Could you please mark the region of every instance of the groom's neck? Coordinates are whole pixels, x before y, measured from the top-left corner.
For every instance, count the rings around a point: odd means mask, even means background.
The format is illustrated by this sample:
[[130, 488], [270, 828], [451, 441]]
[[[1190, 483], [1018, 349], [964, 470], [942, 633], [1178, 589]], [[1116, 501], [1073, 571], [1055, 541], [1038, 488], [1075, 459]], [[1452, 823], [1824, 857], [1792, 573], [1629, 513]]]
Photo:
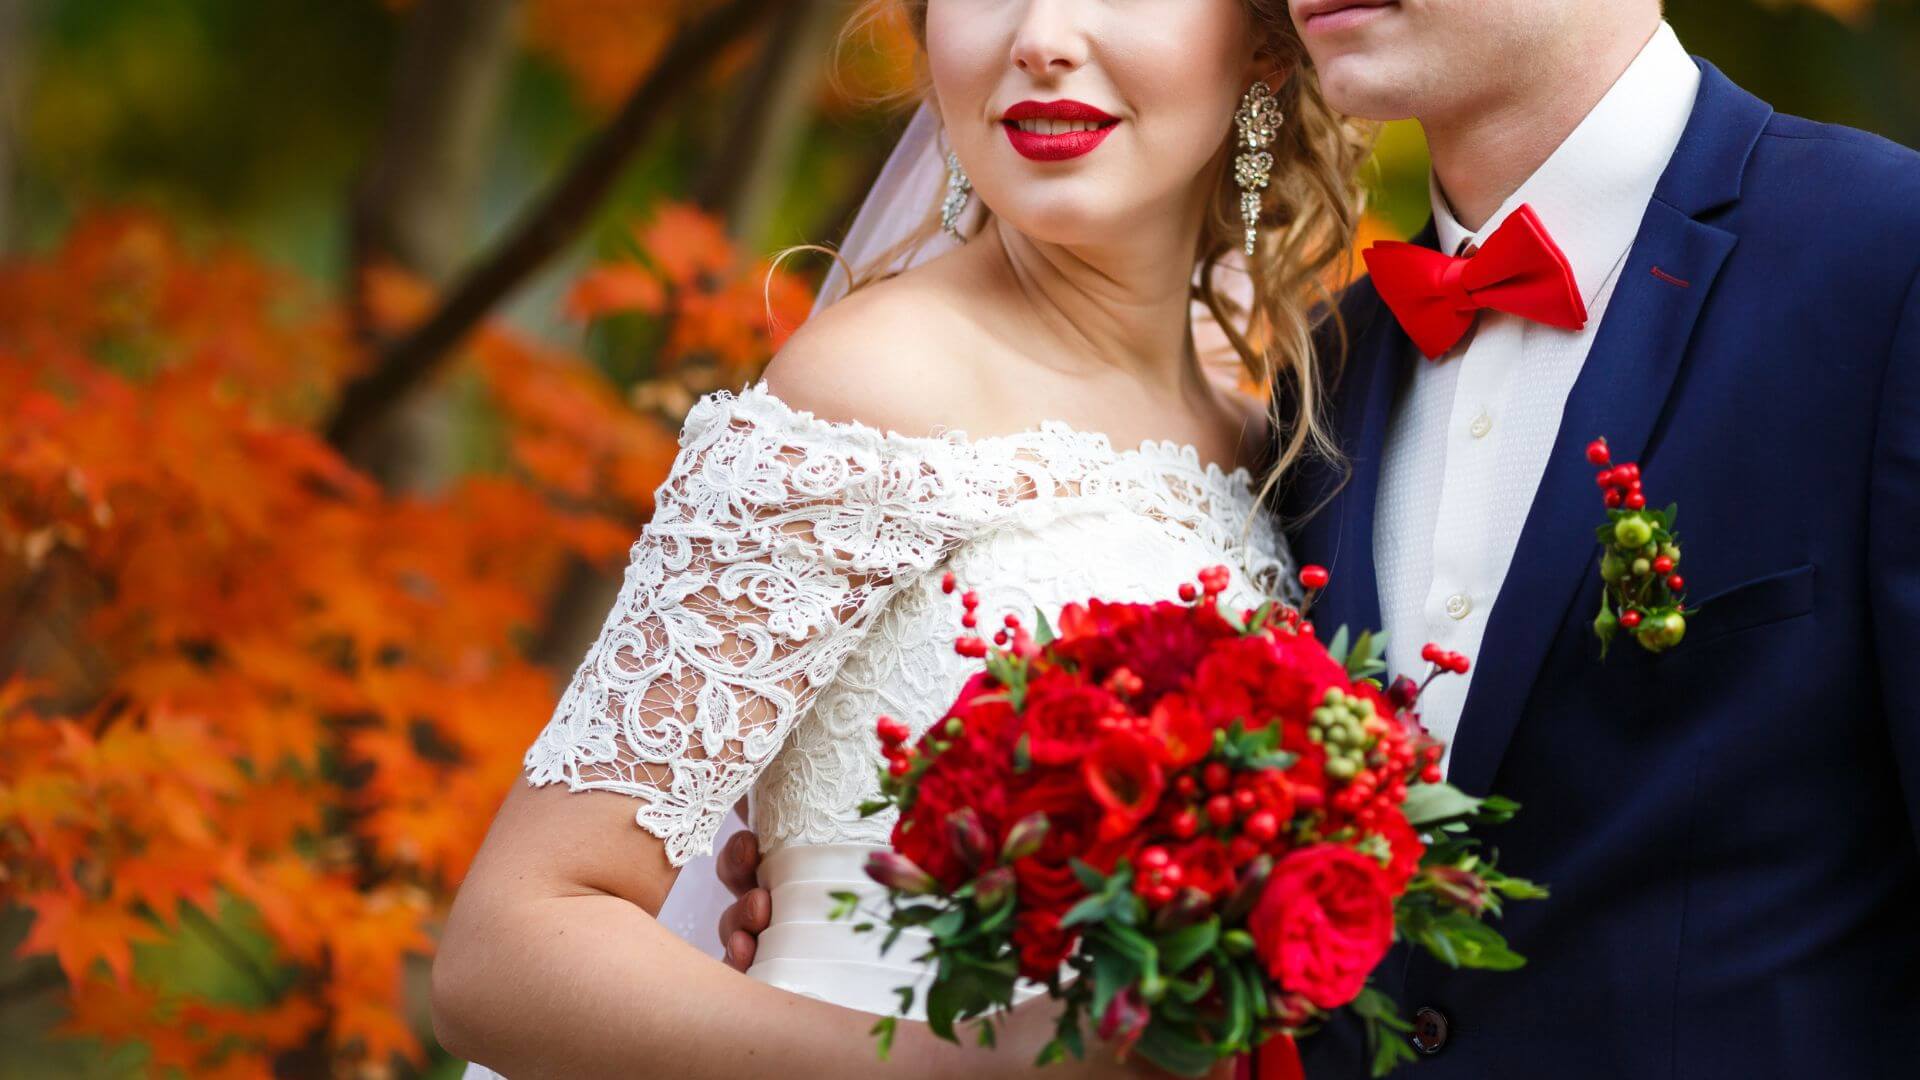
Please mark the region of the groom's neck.
[[1418, 117], [1429, 147], [1435, 178], [1456, 219], [1469, 230], [1479, 230], [1513, 193], [1545, 162], [1601, 100], [1660, 26], [1657, 9], [1651, 17], [1614, 20], [1561, 57], [1517, 57], [1508, 70], [1514, 77], [1496, 80], [1489, 93], [1445, 115]]

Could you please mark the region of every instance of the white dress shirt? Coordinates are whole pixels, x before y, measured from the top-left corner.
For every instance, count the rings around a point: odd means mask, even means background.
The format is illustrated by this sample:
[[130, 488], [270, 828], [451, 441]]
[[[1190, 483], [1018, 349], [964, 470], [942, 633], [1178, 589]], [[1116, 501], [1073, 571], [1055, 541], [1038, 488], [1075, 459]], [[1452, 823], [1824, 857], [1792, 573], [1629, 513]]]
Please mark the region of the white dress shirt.
[[[1666, 22], [1586, 118], [1476, 233], [1457, 222], [1436, 182], [1429, 185], [1440, 250], [1452, 254], [1480, 245], [1519, 205], [1530, 204], [1570, 263], [1589, 316], [1581, 330], [1557, 329], [1498, 312], [1483, 310], [1466, 340], [1437, 362], [1416, 356], [1414, 375], [1393, 408], [1382, 464], [1373, 541], [1390, 670], [1422, 677], [1428, 666], [1419, 656], [1426, 641], [1468, 656], [1478, 671], [1480, 644], [1558, 432], [1564, 405], [1578, 377], [1650, 199], [1691, 113], [1701, 75]], [[1435, 736], [1452, 743], [1472, 676], [1437, 679], [1420, 702], [1422, 719]]]

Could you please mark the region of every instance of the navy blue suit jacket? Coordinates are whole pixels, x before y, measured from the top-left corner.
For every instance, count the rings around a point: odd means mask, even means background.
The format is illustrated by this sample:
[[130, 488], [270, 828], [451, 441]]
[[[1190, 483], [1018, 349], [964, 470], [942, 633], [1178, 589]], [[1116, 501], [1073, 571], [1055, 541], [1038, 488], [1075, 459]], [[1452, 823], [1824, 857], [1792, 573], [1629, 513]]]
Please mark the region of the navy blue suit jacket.
[[[1464, 972], [1397, 950], [1375, 976], [1407, 1014], [1432, 1006], [1450, 1021], [1447, 1045], [1409, 1072], [1419, 1080], [1462, 1078], [1920, 1077], [1920, 379], [1920, 155], [1865, 133], [1778, 114], [1702, 61], [1703, 80], [1691, 120], [1649, 206], [1576, 387], [1490, 621], [1456, 739], [1449, 779], [1472, 793], [1501, 792], [1524, 805], [1515, 822], [1490, 832], [1504, 868], [1551, 885], [1551, 900], [1512, 905], [1500, 926], [1529, 964], [1514, 973]], [[1330, 567], [1333, 581], [1313, 614], [1319, 626], [1380, 626], [1372, 541], [1378, 475], [1390, 409], [1417, 359], [1396, 322], [1364, 280], [1342, 299], [1351, 345], [1330, 401], [1347, 468], [1305, 467], [1284, 496], [1291, 515], [1330, 499], [1293, 535], [1298, 557]], [[1699, 609], [1681, 646], [1656, 657], [1623, 638], [1603, 664], [1590, 624], [1601, 603], [1594, 530], [1605, 514], [1583, 446], [1604, 434], [1619, 461], [1640, 461], [1653, 506], [1677, 501], [1688, 591]], [[1311, 1076], [1366, 1076], [1351, 1027], [1306, 1043]]]

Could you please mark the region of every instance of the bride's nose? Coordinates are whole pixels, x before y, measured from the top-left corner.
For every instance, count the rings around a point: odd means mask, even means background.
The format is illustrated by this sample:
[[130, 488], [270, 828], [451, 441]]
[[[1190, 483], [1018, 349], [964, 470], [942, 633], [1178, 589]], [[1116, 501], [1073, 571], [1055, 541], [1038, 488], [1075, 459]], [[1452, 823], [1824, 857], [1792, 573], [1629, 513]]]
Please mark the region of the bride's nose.
[[1070, 72], [1083, 65], [1086, 58], [1087, 43], [1076, 11], [1080, 4], [1079, 0], [1029, 0], [1015, 30], [1010, 57], [1017, 67], [1031, 75], [1042, 77]]

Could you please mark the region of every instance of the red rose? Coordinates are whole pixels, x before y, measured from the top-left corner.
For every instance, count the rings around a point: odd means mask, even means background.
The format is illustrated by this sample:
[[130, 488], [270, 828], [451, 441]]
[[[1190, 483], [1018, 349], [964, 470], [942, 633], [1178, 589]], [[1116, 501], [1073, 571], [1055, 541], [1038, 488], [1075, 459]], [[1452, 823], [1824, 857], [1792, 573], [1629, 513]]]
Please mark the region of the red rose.
[[1279, 862], [1248, 922], [1258, 954], [1270, 974], [1283, 990], [1299, 993], [1322, 1009], [1334, 1009], [1353, 1000], [1391, 945], [1394, 923], [1390, 884], [1377, 862], [1343, 845], [1321, 844], [1293, 851]]
[[1061, 966], [1077, 941], [1077, 931], [1061, 928], [1059, 914], [1049, 911], [1026, 910], [1017, 914], [1011, 940], [1019, 958], [1020, 975], [1037, 982], [1047, 982], [1058, 975]]
[[1148, 727], [1160, 752], [1161, 762], [1176, 770], [1195, 764], [1211, 751], [1214, 728], [1205, 715], [1183, 695], [1170, 694], [1163, 697], [1154, 705], [1148, 718]]
[[1105, 689], [1082, 681], [1078, 676], [1057, 669], [1044, 675], [1029, 686], [1021, 717], [1031, 759], [1045, 766], [1078, 762], [1094, 749], [1101, 736], [1097, 724], [1098, 720], [1119, 708], [1118, 702]]
[[1081, 769], [1087, 788], [1105, 812], [1100, 828], [1100, 839], [1115, 840], [1131, 832], [1155, 810], [1164, 789], [1164, 777], [1151, 745], [1142, 738], [1127, 732], [1116, 732], [1106, 736], [1092, 753], [1082, 760]]
[[1014, 862], [1022, 910], [1046, 911], [1060, 917], [1087, 893], [1072, 870], [1070, 860], [1077, 858], [1106, 873], [1128, 849], [1124, 843], [1099, 843], [1096, 834], [1102, 815], [1075, 769], [1038, 771], [1030, 786], [1013, 796], [1007, 819], [1016, 822], [1033, 813], [1044, 813], [1049, 823], [1038, 851]]
[[[1004, 729], [1009, 712], [1003, 702], [985, 701], [954, 710], [964, 728], [943, 753], [937, 753], [918, 781], [911, 804], [896, 823], [891, 840], [893, 848], [930, 874], [948, 890], [957, 888], [972, 877], [972, 869], [954, 846], [947, 818], [961, 808], [972, 808], [988, 837], [997, 842], [1014, 819], [1006, 817], [1007, 785], [1012, 773], [1011, 753]], [[941, 721], [922, 742], [923, 754], [932, 738], [944, 738]]]
[[1228, 890], [1235, 882], [1226, 847], [1216, 838], [1203, 835], [1169, 849], [1172, 864], [1181, 867], [1181, 886], [1200, 889], [1211, 899], [1217, 898]]
[[1349, 686], [1345, 672], [1316, 641], [1286, 634], [1258, 634], [1217, 644], [1194, 672], [1192, 695], [1218, 727], [1240, 719], [1250, 727], [1262, 727], [1277, 721], [1287, 722], [1288, 736], [1297, 727], [1303, 740], [1307, 718], [1330, 686]]

